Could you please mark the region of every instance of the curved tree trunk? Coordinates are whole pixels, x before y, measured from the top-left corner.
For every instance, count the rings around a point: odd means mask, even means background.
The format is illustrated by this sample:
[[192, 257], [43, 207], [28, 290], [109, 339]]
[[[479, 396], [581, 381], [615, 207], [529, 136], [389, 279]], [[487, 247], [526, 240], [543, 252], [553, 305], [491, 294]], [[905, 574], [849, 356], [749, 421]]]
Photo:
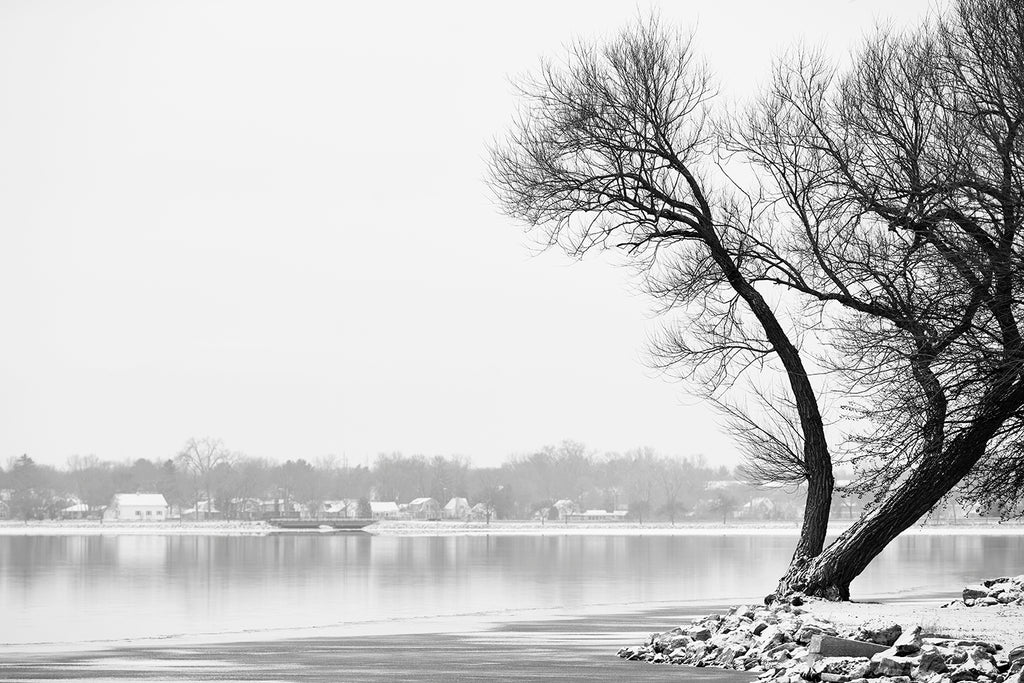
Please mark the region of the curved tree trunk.
[[879, 506], [862, 517], [816, 558], [802, 564], [792, 564], [780, 582], [776, 592], [778, 598], [796, 591], [832, 600], [849, 600], [851, 583], [888, 544], [930, 510], [961, 481], [984, 455], [989, 441], [1008, 417], [1024, 403], [1024, 385], [1018, 385], [1005, 392], [993, 391], [987, 404], [989, 408], [980, 412], [968, 427], [948, 443], [937, 457], [928, 458], [901, 483], [890, 491]]
[[807, 474], [808, 488], [800, 537], [790, 564], [790, 569], [803, 566], [822, 551], [826, 537], [834, 487], [834, 478], [831, 459], [816, 395], [799, 353], [763, 296], [745, 279], [731, 261], [723, 267], [731, 285], [744, 300], [760, 323], [767, 338], [785, 368], [798, 413], [803, 439], [803, 459]]

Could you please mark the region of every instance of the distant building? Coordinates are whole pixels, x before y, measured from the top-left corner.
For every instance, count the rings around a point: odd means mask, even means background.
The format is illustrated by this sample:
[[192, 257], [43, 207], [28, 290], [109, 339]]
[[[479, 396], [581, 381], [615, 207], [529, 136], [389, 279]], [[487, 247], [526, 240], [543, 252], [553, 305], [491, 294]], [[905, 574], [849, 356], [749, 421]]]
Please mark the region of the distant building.
[[323, 501], [320, 507], [319, 516], [329, 518], [358, 518], [359, 504], [357, 499], [343, 499], [339, 500]]
[[76, 503], [76, 504], [63, 508], [60, 513], [61, 519], [82, 519], [95, 518], [102, 513], [104, 509], [102, 506], [94, 507], [84, 503]]
[[565, 520], [571, 519], [573, 515], [578, 513], [578, 507], [575, 501], [567, 499], [562, 499], [555, 502], [553, 506], [557, 511], [558, 519]]
[[221, 512], [210, 501], [203, 500], [197, 502], [196, 506], [181, 511], [181, 520], [202, 521], [219, 519], [223, 518]]
[[441, 507], [437, 500], [429, 497], [422, 497], [412, 500], [408, 505], [408, 510], [410, 515], [413, 519], [434, 520], [440, 519], [442, 515]]
[[467, 499], [463, 497], [452, 497], [443, 509], [443, 516], [447, 519], [459, 519], [463, 520], [469, 517], [471, 509]]
[[103, 520], [114, 521], [164, 521], [168, 515], [168, 503], [162, 494], [150, 493], [121, 493], [114, 495], [103, 515]]
[[628, 511], [624, 510], [618, 510], [611, 512], [601, 509], [592, 509], [577, 513], [571, 513], [565, 518], [569, 521], [593, 521], [620, 522], [625, 520], [628, 515]]
[[392, 501], [370, 501], [371, 515], [374, 520], [391, 519], [395, 519], [400, 517], [400, 510], [398, 505]]

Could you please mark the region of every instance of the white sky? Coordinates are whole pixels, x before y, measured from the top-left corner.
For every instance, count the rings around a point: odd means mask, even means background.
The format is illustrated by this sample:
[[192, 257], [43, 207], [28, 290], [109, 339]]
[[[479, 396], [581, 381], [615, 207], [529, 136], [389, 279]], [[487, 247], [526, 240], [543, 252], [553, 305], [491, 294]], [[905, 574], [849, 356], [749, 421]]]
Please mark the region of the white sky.
[[[486, 145], [507, 126], [514, 103], [508, 81], [573, 38], [609, 34], [649, 6], [644, 2], [265, 2], [1, 1], [0, 22], [0, 462], [25, 452], [40, 462], [62, 464], [70, 454], [95, 454], [105, 459], [170, 458], [190, 436], [219, 435], [231, 449], [276, 459], [338, 455], [360, 464], [381, 451], [466, 455], [483, 465], [571, 437], [603, 451], [650, 445], [671, 454], [703, 453], [713, 462], [735, 463], [735, 454], [707, 409], [686, 400], [681, 387], [657, 377], [642, 364], [644, 341], [653, 324], [643, 299], [628, 292], [627, 273], [599, 260], [577, 264], [555, 253], [533, 258], [519, 227], [497, 213], [484, 188]], [[802, 38], [842, 55], [878, 20], [908, 21], [926, 12], [928, 0], [776, 1], [654, 2], [666, 20], [698, 26], [697, 41], [731, 98], [753, 93], [773, 54]]]

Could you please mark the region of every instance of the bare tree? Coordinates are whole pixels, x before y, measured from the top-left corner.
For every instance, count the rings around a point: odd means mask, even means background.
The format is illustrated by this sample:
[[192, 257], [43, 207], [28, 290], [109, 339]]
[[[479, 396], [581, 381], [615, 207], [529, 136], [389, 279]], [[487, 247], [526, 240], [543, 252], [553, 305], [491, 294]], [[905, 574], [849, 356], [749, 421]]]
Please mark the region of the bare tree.
[[178, 455], [178, 459], [181, 464], [192, 476], [195, 483], [195, 503], [197, 519], [199, 515], [200, 490], [205, 492], [207, 504], [206, 518], [209, 518], [213, 501], [212, 490], [216, 471], [222, 464], [230, 464], [233, 459], [231, 452], [226, 449], [221, 440], [209, 437], [198, 438], [190, 438]]
[[1024, 115], [1024, 8], [1006, 0], [960, 0], [946, 16], [905, 34], [882, 30], [865, 45], [850, 72], [841, 76], [814, 54], [799, 53], [779, 64], [771, 90], [729, 142], [756, 163], [774, 186], [775, 218], [791, 227], [784, 245], [763, 261], [765, 277], [817, 301], [816, 314], [830, 323], [833, 370], [846, 380], [853, 410], [869, 427], [850, 441], [849, 458], [862, 470], [861, 488], [878, 495], [870, 510], [818, 557], [789, 569], [777, 592], [798, 590], [833, 598], [849, 598], [849, 584], [886, 545], [964, 481], [969, 491], [1008, 503], [1018, 461], [1014, 455], [1024, 392], [1024, 350], [1019, 329], [1020, 245], [1024, 145], [1019, 141]]
[[672, 310], [685, 311], [685, 325], [670, 331], [657, 344], [658, 355], [713, 390], [728, 387], [745, 368], [770, 366], [774, 358], [796, 405], [802, 440], [801, 460], [809, 484], [803, 526], [795, 557], [808, 558], [817, 555], [824, 543], [834, 483], [832, 465], [816, 394], [793, 333], [755, 284], [759, 271], [749, 271], [748, 264], [759, 264], [751, 250], [766, 239], [750, 198], [716, 190], [711, 177], [718, 171], [716, 137], [708, 105], [715, 93], [708, 70], [697, 62], [688, 37], [666, 29], [655, 18], [633, 25], [603, 45], [578, 44], [571, 48], [564, 66], [545, 61], [536, 77], [522, 81], [518, 87], [523, 106], [506, 141], [492, 150], [492, 184], [506, 213], [525, 222], [546, 246], [560, 246], [576, 257], [597, 249], [617, 249], [641, 272], [644, 285]]

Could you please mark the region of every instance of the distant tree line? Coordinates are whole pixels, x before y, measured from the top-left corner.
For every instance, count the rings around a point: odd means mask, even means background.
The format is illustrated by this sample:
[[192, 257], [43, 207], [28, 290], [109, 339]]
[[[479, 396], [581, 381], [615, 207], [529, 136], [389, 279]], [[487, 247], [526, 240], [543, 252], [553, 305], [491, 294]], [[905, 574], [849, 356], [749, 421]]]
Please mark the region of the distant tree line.
[[465, 497], [472, 503], [483, 503], [496, 519], [557, 518], [556, 503], [568, 501], [578, 510], [597, 509], [627, 509], [635, 521], [663, 520], [672, 522], [696, 512], [716, 519], [735, 510], [737, 502], [707, 491], [708, 482], [734, 478], [729, 468], [708, 466], [702, 457], [676, 458], [661, 455], [649, 447], [624, 452], [599, 454], [571, 440], [524, 455], [513, 456], [499, 467], [473, 467], [468, 458], [382, 453], [369, 465], [351, 465], [331, 455], [311, 461], [301, 458], [277, 462], [230, 451], [217, 439], [190, 439], [177, 455], [164, 459], [141, 458], [128, 462], [110, 462], [94, 456], [71, 456], [63, 467], [39, 464], [26, 454], [11, 460], [0, 471], [0, 489], [5, 495], [10, 517], [21, 519], [57, 518], [66, 507], [79, 503], [95, 508], [107, 505], [116, 493], [161, 492], [170, 504], [186, 509], [206, 500], [225, 518], [241, 517], [240, 502], [254, 499], [291, 501], [315, 510], [325, 501], [348, 499], [406, 502], [419, 497], [433, 497], [442, 505], [453, 497]]

